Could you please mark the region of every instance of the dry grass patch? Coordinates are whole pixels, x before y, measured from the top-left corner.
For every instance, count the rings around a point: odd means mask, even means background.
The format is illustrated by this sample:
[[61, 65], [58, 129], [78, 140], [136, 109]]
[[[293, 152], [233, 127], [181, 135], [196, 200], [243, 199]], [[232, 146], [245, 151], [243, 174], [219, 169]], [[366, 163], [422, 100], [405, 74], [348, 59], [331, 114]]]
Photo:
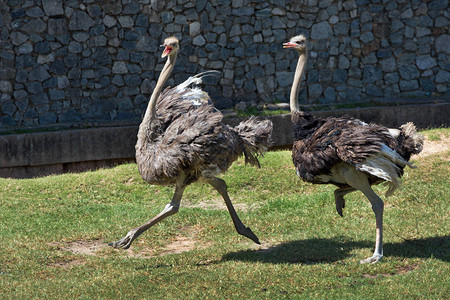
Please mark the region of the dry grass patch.
[[[181, 207], [192, 208], [198, 208], [206, 210], [227, 210], [226, 204], [222, 198], [214, 198], [206, 200], [200, 201], [199, 203], [195, 203], [187, 199], [183, 199], [181, 203]], [[238, 211], [248, 211], [259, 208], [261, 204], [255, 203], [236, 203], [232, 200], [234, 208]]]
[[415, 263], [413, 264], [402, 266], [400, 266], [395, 269], [395, 271], [389, 273], [373, 274], [363, 274], [362, 277], [366, 278], [370, 278], [372, 279], [380, 277], [389, 277], [397, 275], [403, 275], [411, 272], [419, 268], [419, 263]]
[[[178, 254], [198, 249], [203, 249], [208, 247], [208, 244], [200, 241], [199, 235], [203, 229], [192, 226], [187, 226], [182, 228], [181, 228], [178, 234], [164, 246], [159, 248], [145, 248], [139, 247], [139, 250], [135, 249], [138, 247], [132, 247], [128, 249], [120, 249], [116, 250], [110, 247], [105, 240], [100, 239], [94, 240], [81, 240], [64, 243], [51, 243], [50, 246], [56, 246], [57, 250], [62, 251], [67, 251], [77, 255], [97, 256], [110, 252], [115, 252], [121, 256], [136, 258], [148, 258], [173, 254]], [[54, 266], [67, 267], [77, 264], [77, 260], [71, 260], [73, 261], [61, 262], [57, 262], [53, 264]]]
[[[422, 152], [415, 157], [425, 157], [436, 154], [441, 153], [443, 153], [450, 150], [450, 136], [442, 133], [438, 133], [434, 135], [430, 135], [425, 137], [424, 146]], [[450, 160], [450, 156], [446, 156], [442, 158], [446, 159], [444, 160]]]

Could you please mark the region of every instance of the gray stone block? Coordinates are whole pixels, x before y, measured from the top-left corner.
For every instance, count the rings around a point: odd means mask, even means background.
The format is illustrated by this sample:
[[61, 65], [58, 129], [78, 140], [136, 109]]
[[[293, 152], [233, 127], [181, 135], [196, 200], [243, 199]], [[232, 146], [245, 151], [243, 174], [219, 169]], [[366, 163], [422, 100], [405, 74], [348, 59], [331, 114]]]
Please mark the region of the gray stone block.
[[82, 11], [75, 11], [71, 17], [70, 20], [69, 25], [69, 29], [74, 31], [78, 30], [85, 31], [89, 30], [95, 23], [92, 19], [88, 14]]
[[360, 35], [360, 40], [364, 43], [368, 43], [374, 40], [374, 34], [373, 36], [372, 32], [366, 32]]
[[53, 124], [57, 122], [57, 115], [53, 112], [47, 112], [39, 115], [39, 124]]
[[382, 70], [375, 66], [368, 65], [364, 67], [363, 80], [364, 83], [372, 83], [383, 78], [382, 71]]
[[324, 21], [313, 25], [311, 31], [311, 38], [317, 40], [330, 38], [332, 36], [333, 32], [332, 28], [331, 27], [328, 22]]
[[132, 1], [124, 7], [122, 13], [125, 14], [136, 15], [139, 11], [139, 3], [137, 2]]
[[431, 34], [431, 30], [425, 27], [417, 27], [416, 30], [416, 37], [420, 38], [421, 37], [427, 36]]
[[50, 71], [54, 73], [59, 75], [63, 75], [67, 73], [68, 69], [65, 65], [63, 60], [62, 58], [58, 58], [52, 63], [50, 67]]
[[346, 82], [347, 80], [347, 71], [342, 69], [336, 69], [333, 73], [333, 82]]
[[318, 83], [313, 83], [308, 86], [308, 94], [311, 98], [315, 99], [321, 96], [322, 92], [322, 85]]
[[117, 21], [115, 17], [109, 15], [105, 15], [105, 17], [103, 19], [103, 23], [106, 27], [110, 28], [116, 25], [117, 23]]
[[24, 119], [34, 119], [38, 117], [39, 115], [35, 109], [34, 108], [30, 108], [25, 112], [24, 117]]
[[340, 55], [339, 57], [338, 64], [338, 68], [341, 69], [348, 69], [350, 67], [350, 63], [346, 56]]
[[158, 41], [150, 36], [145, 35], [141, 37], [140, 36], [139, 40], [136, 45], [136, 50], [141, 51], [157, 52], [158, 48], [159, 48]]
[[51, 35], [62, 35], [67, 34], [67, 24], [66, 19], [53, 19], [53, 18], [48, 20], [48, 33]]
[[17, 50], [17, 54], [21, 55], [22, 54], [28, 54], [33, 52], [33, 47], [31, 43], [25, 42], [27, 43], [21, 44], [23, 45], [18, 46]]
[[197, 36], [193, 38], [193, 44], [197, 46], [202, 46], [206, 44], [206, 42], [205, 38], [201, 35], [197, 35]]
[[421, 55], [416, 58], [416, 63], [419, 69], [424, 70], [430, 69], [436, 66], [437, 66], [436, 60], [432, 57], [429, 55]]
[[17, 109], [17, 107], [11, 102], [13, 101], [9, 101], [5, 103], [2, 103], [1, 107], [1, 111], [5, 114], [9, 116], [13, 116]]
[[126, 85], [132, 87], [140, 86], [142, 81], [139, 75], [135, 74], [130, 74], [132, 75], [125, 75], [125, 77], [124, 77]]
[[328, 102], [334, 102], [336, 99], [336, 93], [335, 89], [331, 87], [327, 87], [323, 93], [325, 97]]
[[368, 95], [376, 97], [382, 97], [383, 95], [383, 93], [380, 88], [375, 85], [371, 83], [369, 83], [366, 88], [366, 91]]
[[392, 72], [396, 70], [397, 66], [396, 61], [393, 57], [388, 57], [390, 58], [386, 58], [379, 61], [381, 67], [383, 72]]
[[417, 90], [419, 86], [417, 80], [400, 80], [399, 85], [401, 91], [408, 91]]
[[435, 92], [436, 88], [435, 84], [433, 82], [430, 78], [426, 78], [421, 77], [419, 80], [420, 85], [424, 90], [424, 91], [432, 93], [433, 92]]
[[436, 0], [428, 3], [428, 9], [431, 10], [435, 10], [437, 11], [442, 10], [446, 8], [448, 8], [448, 0]]
[[435, 79], [437, 83], [446, 83], [448, 85], [450, 82], [450, 72], [443, 70], [439, 70], [437, 74], [436, 75], [436, 79]]
[[126, 63], [122, 61], [115, 61], [113, 65], [112, 72], [112, 73], [117, 74], [123, 74], [128, 73], [127, 66], [126, 68]]
[[30, 83], [26, 83], [25, 86], [28, 92], [34, 94], [42, 93], [44, 91], [41, 83], [39, 82], [28, 82]]
[[403, 79], [408, 80], [416, 79], [420, 76], [420, 72], [419, 71], [415, 65], [401, 65], [399, 68], [399, 70], [400, 74]]
[[174, 16], [172, 12], [163, 12], [159, 15], [161, 16], [161, 21], [165, 24], [171, 23], [174, 19]]
[[49, 99], [47, 94], [45, 93], [38, 93], [40, 94], [32, 95], [31, 95], [30, 99], [33, 104], [38, 107], [38, 106], [42, 106], [50, 104], [49, 103]]
[[443, 34], [436, 39], [435, 43], [436, 51], [439, 53], [443, 53], [450, 54], [450, 35], [444, 34]]
[[133, 27], [134, 23], [132, 18], [129, 16], [120, 16], [119, 15], [118, 20], [120, 24], [123, 28], [129, 28]]
[[69, 52], [74, 53], [81, 53], [83, 50], [83, 45], [80, 43], [73, 41], [72, 40], [69, 44], [68, 49]]
[[51, 77], [49, 73], [47, 71], [44, 66], [41, 65], [30, 71], [28, 75], [28, 80], [33, 81], [37, 81], [42, 82]]
[[17, 46], [22, 44], [29, 39], [29, 35], [26, 35], [20, 32], [13, 32], [12, 34], [11, 32], [10, 38], [12, 43]]
[[43, 9], [44, 9], [46, 15], [49, 16], [54, 16], [63, 15], [64, 13], [62, 2], [63, 1], [55, 0], [42, 0]]
[[348, 36], [349, 30], [349, 24], [344, 22], [339, 22], [338, 24], [334, 25], [333, 29], [336, 36]]
[[31, 20], [20, 28], [24, 32], [29, 34], [34, 33], [38, 33], [36, 34], [42, 33], [46, 30], [47, 26], [47, 25], [43, 20], [39, 19], [33, 19], [35, 20]]

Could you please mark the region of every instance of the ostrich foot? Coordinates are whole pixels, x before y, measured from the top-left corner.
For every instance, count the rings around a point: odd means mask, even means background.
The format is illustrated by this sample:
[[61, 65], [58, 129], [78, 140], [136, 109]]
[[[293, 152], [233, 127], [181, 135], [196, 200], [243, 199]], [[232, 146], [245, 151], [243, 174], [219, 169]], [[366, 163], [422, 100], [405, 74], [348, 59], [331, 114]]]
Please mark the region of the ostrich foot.
[[374, 254], [374, 255], [368, 258], [362, 260], [361, 259], [359, 263], [361, 264], [365, 264], [369, 263], [373, 264], [376, 263], [382, 259], [383, 255], [378, 254]]
[[345, 208], [345, 198], [344, 200], [343, 196], [336, 196], [335, 199], [336, 209], [338, 213], [342, 218], [343, 216], [343, 208]]
[[134, 236], [136, 231], [132, 230], [131, 231], [127, 233], [127, 235], [118, 241], [109, 243], [108, 245], [113, 247], [114, 248], [118, 249], [120, 248], [124, 249], [128, 249], [135, 238]]
[[349, 193], [355, 191], [355, 189], [353, 188], [339, 188], [334, 191], [335, 200], [336, 208], [337, 211], [340, 216], [343, 217], [343, 210], [345, 207], [345, 201], [344, 196]]
[[243, 225], [238, 228], [236, 228], [238, 233], [250, 239], [256, 243], [256, 244], [260, 244], [260, 242], [258, 238], [249, 227], [246, 227]]

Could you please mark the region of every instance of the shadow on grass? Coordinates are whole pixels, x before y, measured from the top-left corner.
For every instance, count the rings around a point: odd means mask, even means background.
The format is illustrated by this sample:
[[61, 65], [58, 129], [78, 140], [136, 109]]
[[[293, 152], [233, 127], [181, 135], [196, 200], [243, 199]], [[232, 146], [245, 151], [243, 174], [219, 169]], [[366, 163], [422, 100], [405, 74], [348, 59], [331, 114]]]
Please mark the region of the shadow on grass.
[[[294, 264], [298, 263], [309, 264], [329, 263], [342, 260], [350, 256], [353, 249], [364, 248], [370, 248], [372, 252], [376, 241], [345, 241], [337, 237], [330, 239], [314, 239], [286, 242], [266, 249], [250, 250], [246, 250], [229, 253], [223, 256], [223, 260], [232, 260], [258, 262], [277, 264], [282, 263], [289, 263]], [[393, 256], [413, 258], [428, 258], [433, 257], [445, 261], [450, 261], [450, 236], [442, 236], [404, 241], [399, 243], [385, 243], [384, 250], [385, 257]]]

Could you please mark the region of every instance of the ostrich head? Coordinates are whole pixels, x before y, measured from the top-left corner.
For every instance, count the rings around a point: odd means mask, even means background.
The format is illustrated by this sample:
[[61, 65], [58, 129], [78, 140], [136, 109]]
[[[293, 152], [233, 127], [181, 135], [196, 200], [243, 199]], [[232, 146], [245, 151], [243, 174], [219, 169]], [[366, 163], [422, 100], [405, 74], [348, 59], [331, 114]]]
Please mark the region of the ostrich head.
[[179, 49], [179, 41], [176, 37], [172, 36], [165, 39], [163, 45], [165, 48], [161, 56], [163, 58], [167, 56], [168, 55], [175, 55]]
[[283, 48], [293, 48], [299, 52], [302, 53], [306, 52], [307, 48], [306, 47], [306, 37], [303, 35], [299, 35], [291, 38], [289, 42], [283, 44]]

